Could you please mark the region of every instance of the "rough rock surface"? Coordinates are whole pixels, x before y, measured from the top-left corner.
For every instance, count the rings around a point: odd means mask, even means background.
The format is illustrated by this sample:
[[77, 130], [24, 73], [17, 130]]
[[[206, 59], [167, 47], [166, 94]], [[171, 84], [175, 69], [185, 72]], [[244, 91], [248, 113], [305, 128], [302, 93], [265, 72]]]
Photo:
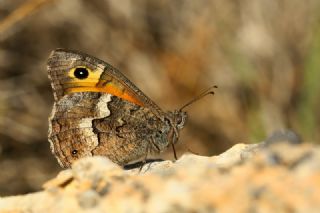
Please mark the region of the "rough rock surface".
[[139, 173], [139, 169], [125, 170], [103, 157], [88, 158], [77, 161], [71, 169], [62, 171], [56, 178], [45, 183], [43, 191], [19, 196], [5, 197], [0, 199], [0, 212], [137, 212], [320, 212], [320, 148], [311, 144], [294, 145], [287, 143], [275, 143], [268, 145], [250, 145], [238, 144], [219, 156], [208, 157], [186, 154], [175, 162], [165, 161], [146, 164]]

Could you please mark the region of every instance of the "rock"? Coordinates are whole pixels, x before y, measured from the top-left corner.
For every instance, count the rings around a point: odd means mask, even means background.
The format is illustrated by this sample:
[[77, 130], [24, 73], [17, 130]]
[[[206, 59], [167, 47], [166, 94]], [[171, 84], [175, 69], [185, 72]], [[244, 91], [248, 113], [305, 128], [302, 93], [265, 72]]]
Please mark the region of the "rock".
[[262, 144], [254, 144], [250, 145], [238, 144], [218, 156], [207, 157], [190, 154], [185, 154], [175, 162], [167, 161], [155, 162], [144, 165], [141, 171], [137, 168], [128, 170], [123, 169], [106, 158], [102, 157], [85, 158], [76, 162], [71, 169], [62, 171], [57, 177], [44, 184], [44, 191], [18, 196], [0, 198], [0, 212], [137, 212], [272, 212], [320, 212], [320, 147], [309, 144], [271, 143], [266, 146]]

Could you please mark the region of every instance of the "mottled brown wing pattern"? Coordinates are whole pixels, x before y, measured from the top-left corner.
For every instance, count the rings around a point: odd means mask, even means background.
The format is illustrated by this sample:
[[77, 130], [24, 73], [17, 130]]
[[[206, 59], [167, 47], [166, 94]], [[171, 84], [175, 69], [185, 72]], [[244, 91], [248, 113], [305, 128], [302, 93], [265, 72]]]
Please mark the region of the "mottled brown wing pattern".
[[[51, 149], [55, 156], [57, 157], [58, 161], [62, 167], [69, 167], [72, 161], [78, 156], [84, 157], [87, 156], [92, 156], [91, 150], [98, 146], [98, 142], [97, 135], [93, 132], [92, 121], [95, 118], [99, 118], [110, 115], [110, 113], [107, 109], [107, 104], [110, 100], [110, 95], [106, 95], [100, 98], [92, 99], [91, 93], [72, 93], [74, 94], [66, 95], [57, 102], [55, 102], [49, 122], [49, 138]], [[106, 109], [103, 112], [102, 109]]]
[[145, 157], [150, 153], [163, 151], [168, 145], [176, 143], [179, 136], [179, 131], [184, 125], [187, 114], [179, 110], [165, 113], [120, 72], [107, 63], [81, 52], [58, 49], [52, 52], [48, 60], [48, 73], [53, 91], [55, 102], [49, 122], [49, 141], [53, 153], [62, 167], [70, 167], [75, 160], [83, 157], [97, 155], [106, 156], [114, 162], [123, 165], [129, 162]]
[[90, 92], [79, 92], [70, 94], [65, 96], [56, 103], [50, 119], [49, 136], [52, 152], [54, 153], [62, 167], [70, 167], [74, 160], [87, 156], [99, 155], [106, 156], [114, 162], [123, 165], [143, 157], [147, 153], [162, 152], [168, 145], [167, 135], [170, 129], [168, 125], [155, 116], [149, 109], [131, 103], [109, 94]]

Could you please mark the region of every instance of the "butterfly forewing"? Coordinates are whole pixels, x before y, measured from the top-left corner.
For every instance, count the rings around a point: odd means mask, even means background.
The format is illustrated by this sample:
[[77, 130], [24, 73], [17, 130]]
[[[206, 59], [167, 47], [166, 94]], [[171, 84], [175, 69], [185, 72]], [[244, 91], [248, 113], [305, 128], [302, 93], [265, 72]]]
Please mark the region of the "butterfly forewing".
[[[116, 96], [138, 105], [150, 108], [154, 111], [155, 114], [161, 116], [162, 112], [160, 108], [140, 90], [119, 71], [107, 63], [86, 54], [75, 51], [60, 49], [58, 49], [52, 52], [48, 60], [48, 72], [54, 92], [55, 99], [58, 100], [66, 94], [71, 94], [69, 93], [87, 91], [108, 93]], [[86, 69], [89, 75], [85, 78], [77, 78], [76, 72], [80, 69]]]

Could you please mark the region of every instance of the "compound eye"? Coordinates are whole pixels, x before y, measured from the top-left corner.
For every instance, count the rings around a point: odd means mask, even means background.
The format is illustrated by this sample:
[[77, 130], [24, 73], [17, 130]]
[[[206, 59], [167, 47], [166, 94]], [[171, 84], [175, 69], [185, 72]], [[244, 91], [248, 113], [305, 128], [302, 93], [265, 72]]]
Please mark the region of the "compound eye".
[[183, 128], [183, 125], [184, 127], [186, 121], [187, 115], [185, 112], [180, 112], [177, 117], [176, 120], [176, 124], [179, 129]]
[[79, 79], [85, 79], [89, 76], [89, 72], [88, 69], [87, 69], [83, 67], [79, 67], [75, 69], [74, 72], [74, 76]]
[[183, 121], [182, 117], [178, 117], [176, 121], [177, 125], [181, 125]]

